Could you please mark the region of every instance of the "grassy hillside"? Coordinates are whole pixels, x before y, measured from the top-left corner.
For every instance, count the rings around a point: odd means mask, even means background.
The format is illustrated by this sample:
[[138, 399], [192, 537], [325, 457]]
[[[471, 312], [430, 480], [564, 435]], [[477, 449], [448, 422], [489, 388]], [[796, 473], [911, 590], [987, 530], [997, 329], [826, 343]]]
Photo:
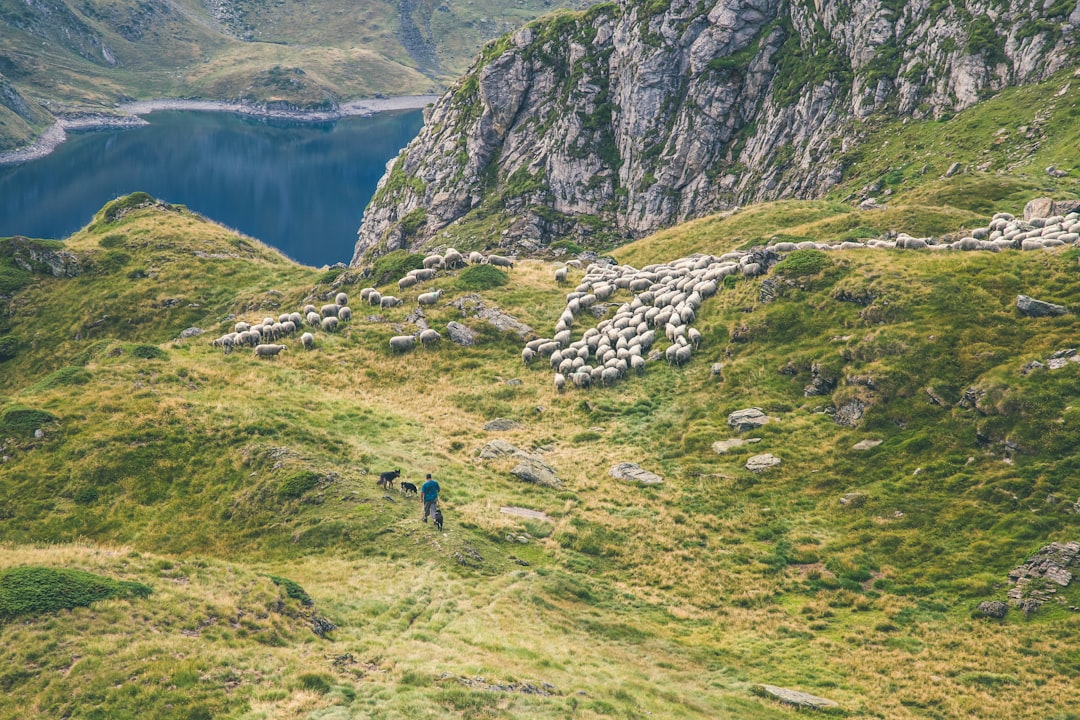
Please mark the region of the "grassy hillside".
[[163, 4], [120, 0], [90, 0], [78, 3], [61, 0], [30, 4], [16, 0], [0, 0], [0, 150], [21, 146], [49, 124], [43, 119], [9, 118], [3, 83], [10, 82], [31, 104], [39, 104], [55, 115], [108, 111], [124, 98], [196, 97], [215, 100], [288, 103], [301, 108], [315, 108], [377, 94], [398, 95], [435, 92], [465, 70], [483, 43], [551, 9], [577, 4], [560, 0], [526, 0], [511, 4], [498, 0], [452, 4], [427, 1], [354, 3], [337, 0], [267, 3], [256, 0], [210, 3], [186, 0]]
[[[1080, 253], [1073, 249], [1025, 253], [799, 252], [773, 270], [777, 300], [761, 302], [761, 278], [730, 281], [698, 313], [704, 349], [683, 369], [651, 363], [645, 374], [607, 388], [555, 393], [547, 366], [523, 367], [518, 339], [448, 304], [471, 293], [548, 335], [564, 307], [565, 288], [552, 281], [553, 263], [532, 259], [478, 287], [459, 271], [398, 293], [392, 271], [383, 290], [403, 297], [404, 306], [382, 310], [361, 305], [359, 270], [317, 272], [181, 209], [134, 196], [111, 203], [66, 243], [0, 240], [0, 386], [0, 543], [0, 589], [9, 567], [74, 569], [151, 588], [149, 592], [0, 621], [0, 718], [41, 717], [421, 718], [796, 717], [796, 712], [753, 693], [758, 682], [795, 688], [834, 699], [848, 717], [1069, 717], [1078, 700], [1080, 592], [1075, 582], [1029, 618], [1014, 609], [1000, 622], [973, 613], [979, 601], [1005, 599], [1009, 570], [1049, 542], [1077, 540], [1080, 364], [1022, 374], [1023, 365], [1077, 344], [1077, 315], [1030, 320], [1014, 308], [1017, 293], [1080, 308]], [[639, 266], [701, 252], [718, 254], [772, 236], [830, 238], [925, 217], [952, 231], [989, 219], [966, 207], [906, 205], [873, 215], [824, 201], [766, 205], [676, 228], [616, 251], [617, 260]], [[274, 361], [221, 352], [208, 343], [235, 323], [322, 304], [341, 290], [350, 294], [355, 319], [307, 353], [295, 341]], [[456, 319], [478, 332], [479, 344], [467, 349], [448, 342], [395, 356], [386, 340], [407, 331], [418, 292], [444, 288], [440, 304], [423, 309], [432, 328]], [[447, 532], [421, 524], [419, 501], [375, 487], [376, 472], [396, 468], [412, 483], [431, 471], [443, 482]], [[524, 484], [509, 474], [514, 459], [480, 460], [476, 450], [493, 439], [504, 439], [557, 469], [561, 488]], [[755, 405], [776, 419], [748, 436], [761, 440], [719, 455], [712, 444], [737, 435], [725, 424], [729, 412]], [[609, 467], [633, 461], [665, 478], [660, 486], [640, 487], [612, 480]], [[54, 278], [43, 259], [19, 266], [31, 252], [72, 252], [82, 274]], [[842, 427], [828, 412], [856, 397], [868, 407], [858, 427]], [[779, 455], [782, 466], [759, 475], [743, 469], [749, 455]], [[838, 384], [825, 396], [805, 397], [814, 368]], [[515, 430], [484, 431], [484, 423], [499, 417], [517, 421]], [[540, 511], [547, 519], [507, 515], [503, 506]], [[871, 450], [852, 449], [861, 440], [882, 440]], [[207, 333], [180, 340], [189, 326]]]

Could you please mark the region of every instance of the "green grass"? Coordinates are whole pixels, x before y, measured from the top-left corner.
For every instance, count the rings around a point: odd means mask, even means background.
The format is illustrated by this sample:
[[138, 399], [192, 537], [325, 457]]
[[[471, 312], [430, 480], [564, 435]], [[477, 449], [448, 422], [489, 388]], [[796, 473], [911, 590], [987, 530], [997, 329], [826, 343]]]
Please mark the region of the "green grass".
[[[110, 220], [104, 211], [64, 244], [89, 271], [71, 279], [36, 273], [4, 303], [3, 331], [20, 349], [0, 367], [0, 445], [6, 458], [0, 478], [0, 572], [25, 567], [78, 571], [154, 588], [150, 597], [120, 597], [0, 625], [0, 718], [15, 718], [27, 706], [46, 716], [341, 717], [795, 717], [750, 690], [757, 683], [779, 684], [835, 699], [846, 713], [902, 717], [924, 707], [939, 716], [1053, 717], [1055, 702], [1076, 703], [1076, 588], [1058, 591], [1066, 605], [988, 623], [971, 615], [979, 601], [1003, 597], [1007, 572], [1048, 541], [1074, 539], [1080, 365], [1021, 376], [1022, 365], [1075, 344], [1076, 316], [1025, 320], [1013, 308], [1017, 293], [1080, 306], [1080, 268], [1074, 251], [1037, 253], [798, 252], [773, 271], [783, 290], [769, 305], [759, 303], [760, 279], [738, 278], [700, 308], [703, 348], [683, 369], [653, 363], [643, 375], [608, 388], [555, 393], [547, 365], [522, 366], [519, 339], [448, 303], [469, 293], [547, 334], [566, 304], [550, 263], [527, 259], [506, 273], [479, 265], [400, 292], [404, 305], [317, 335], [316, 349], [260, 361], [245, 350], [226, 355], [208, 343], [235, 323], [322, 304], [371, 281], [351, 272], [326, 275], [177, 208], [130, 201]], [[879, 216], [824, 201], [774, 203], [690, 224], [616, 250], [619, 260], [640, 266], [698, 252], [719, 253], [774, 235], [827, 238], [873, 226]], [[468, 349], [449, 343], [391, 354], [387, 338], [408, 331], [417, 293], [445, 289], [424, 320], [439, 331], [453, 319], [477, 330], [481, 342]], [[376, 473], [397, 467], [414, 484], [430, 471], [442, 482], [446, 532], [421, 524], [419, 502], [375, 486]], [[519, 483], [509, 474], [517, 459], [479, 460], [475, 451], [497, 436], [554, 466], [564, 484], [556, 490]], [[727, 414], [753, 405], [777, 419], [752, 435], [761, 441], [717, 455], [712, 442], [731, 437]], [[627, 460], [663, 476], [663, 486], [642, 488], [613, 481], [607, 470]], [[868, 404], [858, 428], [841, 427], [824, 411], [856, 397]], [[830, 396], [804, 397], [814, 364], [839, 383]], [[784, 465], [758, 476], [742, 468], [749, 455], [777, 453]], [[522, 427], [494, 434], [481, 429], [493, 417], [515, 418]], [[549, 521], [506, 515], [503, 506], [542, 511]], [[978, 216], [942, 206], [937, 222]], [[110, 251], [130, 256], [122, 268], [100, 263]], [[319, 617], [338, 627], [324, 638], [312, 630]], [[885, 441], [868, 452], [851, 448], [867, 437]], [[191, 325], [208, 331], [197, 339], [176, 339]], [[899, 205], [890, 217], [899, 222], [917, 213]], [[148, 277], [131, 280], [129, 267], [153, 268]], [[974, 387], [976, 406], [959, 402]]]

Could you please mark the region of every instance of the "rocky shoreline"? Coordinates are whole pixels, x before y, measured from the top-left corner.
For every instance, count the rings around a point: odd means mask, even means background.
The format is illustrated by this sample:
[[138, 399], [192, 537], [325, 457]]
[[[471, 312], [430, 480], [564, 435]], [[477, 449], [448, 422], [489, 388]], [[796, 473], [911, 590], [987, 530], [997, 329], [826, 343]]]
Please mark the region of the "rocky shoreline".
[[435, 95], [403, 96], [355, 100], [326, 111], [309, 111], [272, 107], [253, 103], [184, 99], [163, 99], [129, 102], [117, 106], [116, 113], [90, 113], [61, 117], [29, 146], [15, 150], [0, 153], [0, 165], [18, 164], [45, 157], [66, 140], [68, 131], [88, 130], [121, 127], [135, 127], [148, 124], [141, 116], [160, 111], [228, 112], [266, 118], [291, 120], [301, 122], [327, 122], [349, 117], [368, 116], [387, 111], [421, 109], [439, 98]]

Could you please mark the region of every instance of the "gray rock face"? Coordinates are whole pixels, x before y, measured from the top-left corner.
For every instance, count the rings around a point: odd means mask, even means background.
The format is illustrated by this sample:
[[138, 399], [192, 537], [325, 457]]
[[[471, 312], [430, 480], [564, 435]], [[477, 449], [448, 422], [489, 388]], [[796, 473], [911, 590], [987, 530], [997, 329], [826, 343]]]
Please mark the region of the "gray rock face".
[[450, 321], [447, 326], [447, 333], [451, 341], [458, 345], [466, 347], [474, 345], [477, 339], [477, 334], [472, 330], [466, 326], [455, 321]]
[[1007, 603], [1000, 601], [983, 601], [977, 606], [977, 610], [985, 616], [997, 619], [1001, 619], [1007, 614], [1008, 608]]
[[59, 278], [65, 278], [76, 277], [82, 273], [82, 268], [77, 256], [72, 252], [64, 250], [59, 250], [43, 247], [31, 240], [17, 236], [11, 239], [11, 246], [12, 258], [19, 267], [29, 272], [47, 273]]
[[558, 477], [554, 468], [535, 458], [524, 457], [514, 469], [510, 471], [513, 476], [524, 482], [555, 488], [561, 487], [562, 483]]
[[461, 311], [463, 317], [472, 317], [484, 320], [502, 332], [513, 333], [523, 340], [532, 332], [532, 328], [526, 324], [521, 322], [512, 316], [497, 309], [487, 306], [477, 294], [471, 294], [456, 299], [450, 304]]
[[[1062, 3], [1018, 0], [1003, 5], [989, 0], [967, 0], [961, 13], [951, 5], [884, 1], [788, 3], [781, 0], [671, 0], [649, 14], [640, 3], [622, 0], [595, 6], [580, 15], [521, 30], [483, 53], [469, 73], [432, 107], [422, 132], [390, 166], [363, 218], [352, 264], [359, 265], [365, 252], [420, 247], [456, 219], [498, 206], [517, 218], [499, 244], [534, 249], [559, 236], [589, 242], [596, 234], [595, 217], [614, 229], [608, 239], [643, 236], [663, 226], [751, 202], [819, 196], [844, 178], [843, 155], [859, 145], [858, 121], [876, 113], [926, 119], [970, 107], [985, 93], [1044, 79], [1069, 64], [1075, 32], [1062, 32]], [[986, 22], [985, 36], [1001, 40], [972, 52], [972, 16]], [[423, 227], [411, 235], [402, 230], [402, 220], [417, 207], [425, 210]], [[827, 72], [825, 58], [843, 72]]]
[[1024, 295], [1018, 295], [1016, 305], [1019, 311], [1024, 315], [1028, 317], [1044, 317], [1059, 316], [1065, 314], [1068, 310], [1063, 306], [1034, 299]]
[[756, 455], [749, 458], [745, 465], [746, 469], [752, 472], [762, 472], [769, 469], [780, 466], [782, 462], [780, 458], [774, 455], [766, 453], [767, 454]]
[[620, 463], [613, 466], [609, 472], [612, 477], [619, 480], [637, 483], [643, 485], [652, 485], [661, 484], [664, 482], [663, 478], [649, 471], [645, 470], [638, 465], [633, 463]]
[[768, 416], [759, 408], [748, 408], [730, 413], [727, 419], [727, 425], [740, 432], [756, 429], [768, 423], [773, 419]]

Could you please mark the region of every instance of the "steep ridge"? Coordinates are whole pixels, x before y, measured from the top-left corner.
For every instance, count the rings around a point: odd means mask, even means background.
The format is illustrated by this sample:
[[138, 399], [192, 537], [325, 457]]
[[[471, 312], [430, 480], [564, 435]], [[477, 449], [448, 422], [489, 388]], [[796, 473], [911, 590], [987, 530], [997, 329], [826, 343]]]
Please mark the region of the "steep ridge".
[[470, 72], [435, 105], [421, 134], [389, 168], [381, 188], [365, 212], [353, 262], [357, 265], [365, 254], [419, 246], [453, 221], [501, 214], [509, 231], [503, 242], [530, 249], [564, 236], [586, 244], [640, 236], [673, 223], [756, 200], [818, 197], [845, 179], [845, 154], [858, 147], [869, 122], [889, 118], [936, 119], [971, 106], [1004, 87], [1038, 81], [1071, 64], [1076, 52], [1074, 24], [1080, 22], [1080, 10], [1071, 2], [938, 2], [763, 0], [721, 0], [710, 5], [681, 0], [646, 4], [624, 0], [537, 21], [487, 47]]

